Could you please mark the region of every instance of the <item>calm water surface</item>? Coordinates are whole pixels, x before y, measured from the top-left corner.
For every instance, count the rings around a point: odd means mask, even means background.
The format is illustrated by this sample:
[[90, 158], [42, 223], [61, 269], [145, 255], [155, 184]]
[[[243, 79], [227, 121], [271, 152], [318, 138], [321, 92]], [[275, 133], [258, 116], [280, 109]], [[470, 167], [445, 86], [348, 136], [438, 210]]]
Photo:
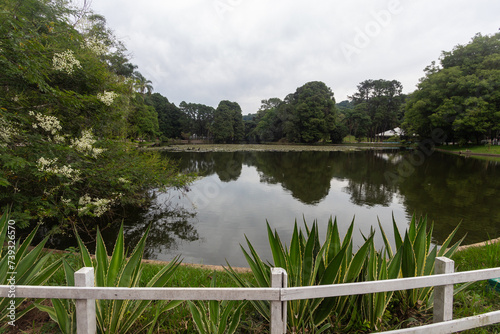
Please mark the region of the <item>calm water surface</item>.
[[[266, 220], [272, 228], [278, 231], [283, 242], [289, 242], [295, 220], [302, 226], [304, 219], [310, 224], [317, 219], [321, 232], [326, 232], [326, 224], [331, 217], [336, 218], [343, 234], [354, 218], [355, 224], [355, 241], [360, 243], [373, 227], [378, 230], [378, 220], [392, 239], [392, 215], [401, 230], [405, 230], [412, 215], [427, 215], [429, 220], [434, 221], [434, 240], [438, 245], [461, 221], [460, 236], [467, 234], [466, 244], [500, 236], [500, 164], [434, 152], [431, 156], [419, 155], [412, 151], [388, 150], [370, 150], [355, 152], [258, 152], [166, 153], [167, 157], [180, 160], [180, 167], [185, 172], [196, 172], [200, 177], [189, 189], [158, 194], [155, 207], [146, 212], [137, 212], [126, 221], [128, 238], [132, 243], [152, 221], [146, 257], [167, 261], [181, 253], [185, 263], [226, 264], [226, 259], [232, 266], [247, 266], [239, 245], [246, 246], [245, 235], [263, 258], [271, 258], [267, 239]], [[377, 232], [376, 236], [377, 247], [382, 247], [381, 235]]]

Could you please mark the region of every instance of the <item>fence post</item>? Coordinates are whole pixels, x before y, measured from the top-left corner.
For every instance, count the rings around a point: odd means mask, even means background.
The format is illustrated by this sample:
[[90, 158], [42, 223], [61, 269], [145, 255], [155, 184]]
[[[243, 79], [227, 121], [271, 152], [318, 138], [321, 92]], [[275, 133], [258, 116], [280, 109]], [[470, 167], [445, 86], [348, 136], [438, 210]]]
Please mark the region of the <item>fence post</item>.
[[[286, 333], [287, 325], [287, 301], [271, 301], [271, 308], [270, 331], [271, 334], [281, 334]], [[287, 288], [287, 274], [285, 270], [281, 268], [271, 268], [271, 288]], [[280, 300], [281, 298], [281, 292], [280, 294]]]
[[[80, 334], [96, 334], [96, 320], [95, 299], [86, 299], [81, 296], [83, 298], [75, 300], [76, 306], [76, 311], [77, 333]], [[84, 267], [79, 270], [74, 274], [75, 282], [76, 287], [94, 287], [94, 268], [90, 267]]]
[[[433, 321], [434, 323], [452, 320], [453, 318], [453, 293], [454, 285], [453, 284], [449, 285], [437, 286], [436, 285], [434, 293], [434, 300]], [[454, 261], [445, 257], [437, 257], [435, 261], [435, 274], [446, 274], [454, 272]]]

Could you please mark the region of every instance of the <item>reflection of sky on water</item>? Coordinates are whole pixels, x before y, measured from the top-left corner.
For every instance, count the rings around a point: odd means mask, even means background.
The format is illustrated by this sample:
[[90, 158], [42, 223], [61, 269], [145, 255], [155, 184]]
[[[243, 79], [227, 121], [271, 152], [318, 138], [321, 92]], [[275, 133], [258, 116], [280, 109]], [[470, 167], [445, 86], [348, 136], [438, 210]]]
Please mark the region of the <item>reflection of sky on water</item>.
[[[352, 203], [350, 194], [342, 190], [348, 185], [348, 181], [334, 178], [330, 182], [330, 193], [318, 203], [312, 205], [304, 204], [293, 197], [290, 191], [285, 189], [279, 184], [262, 183], [259, 173], [256, 168], [243, 165], [238, 181], [221, 182], [216, 174], [200, 179], [194, 183], [185, 197], [172, 191], [167, 195], [160, 195], [159, 201], [169, 198], [172, 202], [190, 208], [193, 204], [199, 214], [193, 220], [193, 224], [201, 239], [191, 242], [179, 241], [177, 249], [156, 255], [158, 260], [168, 260], [177, 254], [182, 254], [184, 262], [210, 264], [225, 264], [225, 258], [233, 266], [247, 266], [239, 245], [246, 245], [245, 234], [263, 258], [271, 259], [267, 236], [266, 221], [279, 232], [282, 242], [289, 243], [295, 219], [302, 226], [303, 216], [310, 225], [317, 218], [322, 235], [326, 232], [326, 225], [330, 217], [337, 217], [341, 236], [345, 233], [355, 214], [355, 223], [354, 242], [359, 243], [363, 242], [362, 233], [368, 235], [372, 226], [378, 229], [378, 216], [390, 240], [392, 237], [392, 213], [403, 231], [407, 223], [405, 211], [397, 196], [393, 196], [392, 200], [388, 206], [359, 206]], [[382, 247], [381, 233], [376, 233], [376, 240], [377, 249]]]

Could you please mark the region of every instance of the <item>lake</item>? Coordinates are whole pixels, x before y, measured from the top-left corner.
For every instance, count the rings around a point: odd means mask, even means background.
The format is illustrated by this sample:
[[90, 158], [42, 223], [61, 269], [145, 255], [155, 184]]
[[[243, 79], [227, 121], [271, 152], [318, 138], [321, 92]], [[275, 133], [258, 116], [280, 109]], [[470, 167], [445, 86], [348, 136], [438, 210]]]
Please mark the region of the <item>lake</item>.
[[328, 220], [332, 217], [338, 221], [341, 233], [345, 233], [353, 218], [355, 223], [354, 241], [360, 243], [373, 227], [377, 231], [375, 240], [378, 248], [383, 247], [378, 225], [378, 221], [392, 240], [392, 216], [403, 233], [413, 214], [427, 216], [434, 224], [434, 242], [439, 245], [460, 222], [459, 236], [466, 235], [465, 243], [473, 243], [500, 236], [500, 165], [496, 162], [445, 154], [394, 149], [371, 149], [351, 152], [323, 152], [313, 151], [289, 152], [167, 152], [166, 157], [179, 160], [182, 172], [196, 172], [200, 177], [187, 189], [156, 193], [155, 205], [147, 211], [131, 213], [125, 222], [127, 238], [132, 245], [137, 240], [148, 224], [152, 223], [145, 257], [168, 261], [180, 253], [185, 262], [219, 265], [247, 266], [239, 245], [246, 247], [245, 235], [263, 258], [271, 259], [267, 238], [266, 222], [277, 231], [284, 243], [289, 243], [295, 221], [302, 227], [304, 219], [310, 225], [317, 219], [321, 233], [325, 233]]

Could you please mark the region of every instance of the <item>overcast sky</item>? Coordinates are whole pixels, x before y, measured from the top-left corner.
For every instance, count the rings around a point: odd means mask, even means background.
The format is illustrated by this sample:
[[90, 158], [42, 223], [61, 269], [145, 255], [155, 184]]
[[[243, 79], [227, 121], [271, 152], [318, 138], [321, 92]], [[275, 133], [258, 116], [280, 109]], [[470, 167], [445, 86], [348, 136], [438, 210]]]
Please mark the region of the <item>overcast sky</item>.
[[456, 44], [467, 44], [477, 32], [489, 35], [497, 32], [500, 27], [500, 0], [346, 0], [342, 1], [310, 0], [181, 0], [93, 0], [90, 8], [106, 17], [108, 25], [125, 44], [132, 56], [131, 62], [139, 66], [139, 71], [152, 82], [155, 90], [177, 105], [182, 101], [205, 104], [216, 107], [221, 100], [235, 101], [242, 107], [243, 115], [256, 112], [261, 104], [261, 100], [276, 97], [281, 99], [309, 81], [322, 81], [333, 90], [337, 102], [344, 100], [355, 92], [359, 83], [368, 79], [398, 80], [403, 84], [405, 94], [414, 91], [419, 78], [423, 77], [423, 69], [434, 60], [438, 60], [442, 51], [451, 51]]

